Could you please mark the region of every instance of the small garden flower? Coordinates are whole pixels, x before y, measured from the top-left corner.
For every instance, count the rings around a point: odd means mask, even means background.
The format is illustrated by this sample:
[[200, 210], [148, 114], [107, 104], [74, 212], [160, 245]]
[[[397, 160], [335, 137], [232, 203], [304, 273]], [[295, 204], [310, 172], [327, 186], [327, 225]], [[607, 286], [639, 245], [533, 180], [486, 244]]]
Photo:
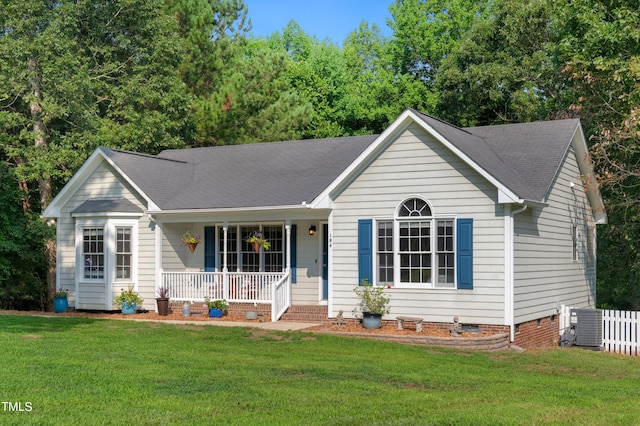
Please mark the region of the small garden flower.
[[256, 247], [263, 247], [267, 252], [270, 248], [270, 244], [267, 240], [263, 238], [262, 232], [258, 230], [255, 230], [249, 235], [245, 241], [248, 243], [253, 244], [258, 246]]
[[202, 308], [206, 307], [206, 309], [219, 309], [224, 311], [224, 310], [228, 308], [228, 305], [226, 301], [221, 299], [215, 300], [211, 300], [207, 295], [205, 298], [205, 303]]
[[66, 297], [68, 294], [69, 289], [57, 289], [54, 294], [54, 298], [62, 297]]
[[122, 305], [131, 306], [135, 304], [139, 305], [143, 303], [143, 299], [139, 296], [137, 292], [134, 291], [132, 286], [129, 286], [126, 290], [121, 287], [121, 294], [114, 298], [114, 304], [118, 305]]
[[201, 238], [200, 236], [192, 236], [189, 231], [186, 231], [183, 235], [181, 239], [181, 241], [183, 245], [192, 244], [197, 244], [200, 242]]

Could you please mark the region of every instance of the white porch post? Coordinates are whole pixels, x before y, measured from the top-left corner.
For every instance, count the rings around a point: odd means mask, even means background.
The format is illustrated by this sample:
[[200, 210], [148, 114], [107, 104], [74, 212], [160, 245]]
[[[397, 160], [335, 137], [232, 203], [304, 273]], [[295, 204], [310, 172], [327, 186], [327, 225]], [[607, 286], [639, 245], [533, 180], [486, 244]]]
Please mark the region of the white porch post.
[[222, 256], [223, 288], [223, 293], [225, 300], [229, 299], [228, 271], [227, 258], [227, 249], [228, 227], [228, 222], [225, 221], [223, 225], [223, 243]]
[[[288, 275], [287, 284], [287, 288], [289, 304], [292, 299], [291, 272], [291, 225], [290, 221], [286, 221], [285, 225], [286, 237], [286, 272]], [[275, 301], [275, 288], [274, 293], [272, 297], [272, 305]]]
[[291, 268], [291, 224], [288, 220], [285, 224], [286, 238], [286, 267], [285, 272], [289, 272]]

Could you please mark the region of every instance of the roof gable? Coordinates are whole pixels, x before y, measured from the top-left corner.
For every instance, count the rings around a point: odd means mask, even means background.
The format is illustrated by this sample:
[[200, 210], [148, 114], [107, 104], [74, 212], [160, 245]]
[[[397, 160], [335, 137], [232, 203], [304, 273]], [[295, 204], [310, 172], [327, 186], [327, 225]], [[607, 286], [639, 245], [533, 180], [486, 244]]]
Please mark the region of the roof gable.
[[[337, 179], [333, 182], [316, 202], [316, 206], [328, 206], [327, 200], [334, 196], [377, 155], [403, 131], [412, 123], [416, 123], [447, 147], [475, 170], [495, 185], [498, 191], [498, 200], [502, 203], [545, 203], [547, 194], [571, 144], [576, 142], [574, 136], [581, 133], [579, 120], [575, 119], [469, 128], [460, 128], [412, 109], [404, 111], [354, 163]], [[604, 207], [597, 186], [592, 184], [590, 199], [596, 208]], [[583, 174], [593, 174], [589, 160], [580, 164]], [[581, 149], [586, 152], [585, 144]]]
[[[473, 134], [482, 138], [508, 168], [514, 173], [514, 177], [527, 184], [527, 192], [531, 200], [544, 201], [555, 177], [559, 170], [572, 141], [574, 135], [579, 125], [579, 120], [574, 119], [540, 122], [535, 122], [515, 124], [486, 126], [465, 129]], [[511, 180], [504, 183], [510, 186]]]
[[[102, 147], [97, 149], [45, 211], [44, 217], [57, 217], [62, 206], [100, 162], [106, 160], [148, 201], [148, 211], [174, 211], [179, 210], [261, 208], [292, 206], [330, 207], [331, 194], [348, 184], [377, 155], [412, 123], [416, 123], [497, 187], [499, 203], [526, 202], [543, 203], [571, 143], [577, 148], [582, 174], [593, 175], [579, 120], [565, 120], [468, 128], [460, 128], [408, 108], [380, 136], [376, 135], [264, 143], [163, 151], [156, 156], [116, 150]], [[604, 209], [597, 185], [591, 185], [590, 202]]]
[[73, 196], [79, 188], [83, 186], [87, 180], [104, 161], [108, 162], [124, 180], [128, 182], [140, 196], [145, 199], [150, 210], [158, 210], [153, 202], [144, 192], [140, 190], [139, 185], [124, 172], [119, 167], [113, 159], [115, 153], [120, 152], [99, 146], [83, 164], [51, 202], [42, 213], [42, 217], [56, 218], [61, 216], [61, 210]]

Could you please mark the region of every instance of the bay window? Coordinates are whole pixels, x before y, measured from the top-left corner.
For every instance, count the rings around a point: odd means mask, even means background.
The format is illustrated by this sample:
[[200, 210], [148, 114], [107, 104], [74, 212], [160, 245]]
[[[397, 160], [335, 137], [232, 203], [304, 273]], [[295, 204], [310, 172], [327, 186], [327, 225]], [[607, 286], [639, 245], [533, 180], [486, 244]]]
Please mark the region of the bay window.
[[134, 239], [136, 224], [130, 221], [112, 220], [85, 220], [79, 219], [76, 223], [77, 236], [76, 245], [77, 273], [80, 280], [84, 282], [115, 282], [132, 283], [135, 276]]

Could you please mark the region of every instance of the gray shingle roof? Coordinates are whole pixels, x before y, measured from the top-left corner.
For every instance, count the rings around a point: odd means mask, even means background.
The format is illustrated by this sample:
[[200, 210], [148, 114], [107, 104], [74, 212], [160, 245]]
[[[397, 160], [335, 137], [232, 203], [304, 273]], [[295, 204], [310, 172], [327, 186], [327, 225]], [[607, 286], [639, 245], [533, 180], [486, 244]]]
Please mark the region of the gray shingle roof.
[[[523, 198], [541, 201], [545, 198], [566, 154], [573, 136], [579, 125], [579, 119], [566, 119], [550, 121], [503, 125], [486, 126], [466, 129], [470, 132], [483, 138], [492, 149], [517, 176], [521, 181], [526, 182], [530, 192], [528, 196]], [[509, 180], [505, 184], [509, 184]]]
[[413, 111], [425, 122], [468, 156], [482, 168], [521, 198], [534, 201], [543, 201], [558, 170], [579, 123], [578, 119], [561, 120], [465, 128], [459, 128], [414, 110]]
[[[294, 205], [312, 201], [328, 187], [359, 155], [377, 139], [377, 135], [251, 144], [163, 151], [156, 156], [99, 148], [162, 210], [262, 207]], [[563, 159], [579, 120], [567, 120], [469, 128], [459, 128], [415, 110], [411, 110], [425, 124], [432, 128], [484, 170], [523, 200], [543, 201], [551, 183]]]
[[186, 209], [233, 208], [257, 206], [299, 205], [303, 202], [311, 202], [335, 179], [376, 139], [376, 135], [252, 144], [163, 151], [158, 156], [142, 155], [102, 148], [109, 156], [136, 184], [146, 194], [163, 210]]
[[74, 209], [72, 213], [76, 214], [81, 213], [91, 213], [114, 212], [137, 213], [142, 213], [143, 211], [129, 200], [120, 198], [122, 199], [90, 199], [84, 202]]

